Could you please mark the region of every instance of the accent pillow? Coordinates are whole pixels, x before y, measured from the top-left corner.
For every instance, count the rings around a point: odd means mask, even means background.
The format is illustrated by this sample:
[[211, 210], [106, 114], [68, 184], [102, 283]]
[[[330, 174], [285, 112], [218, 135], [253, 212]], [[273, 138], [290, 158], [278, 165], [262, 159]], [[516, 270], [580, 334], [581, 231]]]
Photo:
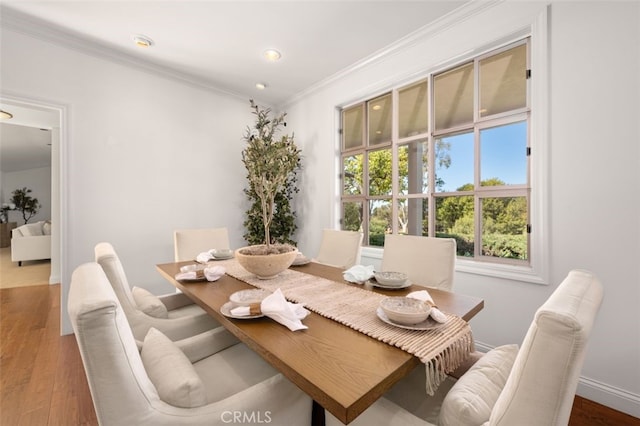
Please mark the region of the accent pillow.
[[439, 426], [480, 425], [489, 420], [493, 408], [507, 380], [518, 352], [518, 344], [499, 346], [485, 354], [458, 380], [447, 394], [442, 403], [439, 419]]
[[42, 226], [43, 235], [51, 235], [51, 222], [47, 220], [47, 221], [44, 222]]
[[155, 387], [161, 400], [176, 407], [191, 408], [197, 407], [207, 404], [206, 392], [204, 384], [186, 355], [168, 338], [152, 326], [145, 337], [141, 352], [141, 358], [148, 376]]
[[40, 223], [36, 223], [34, 224], [30, 224], [24, 225], [20, 228], [22, 228], [21, 233], [22, 231], [23, 236], [39, 236], [43, 235], [42, 231], [42, 227]]
[[132, 295], [138, 308], [148, 315], [158, 318], [168, 319], [168, 312], [166, 307], [159, 298], [145, 289], [137, 287], [133, 287], [132, 291]]

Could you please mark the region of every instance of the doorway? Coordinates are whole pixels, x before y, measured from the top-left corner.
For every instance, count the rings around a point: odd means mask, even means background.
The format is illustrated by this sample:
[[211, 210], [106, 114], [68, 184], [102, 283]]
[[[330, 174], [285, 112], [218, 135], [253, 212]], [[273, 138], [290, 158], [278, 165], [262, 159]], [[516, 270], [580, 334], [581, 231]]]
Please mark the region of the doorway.
[[[30, 99], [0, 95], [0, 109], [10, 113], [14, 116], [8, 120], [0, 121], [1, 126], [22, 126], [26, 129], [46, 132], [50, 134], [48, 150], [50, 148], [50, 169], [51, 187], [49, 196], [51, 228], [51, 255], [49, 275], [47, 280], [48, 284], [62, 283], [64, 275], [63, 256], [65, 220], [66, 216], [61, 208], [64, 195], [61, 172], [66, 143], [63, 123], [66, 116], [66, 107], [50, 103], [46, 103]], [[11, 196], [11, 190], [2, 182], [2, 203], [7, 202]]]

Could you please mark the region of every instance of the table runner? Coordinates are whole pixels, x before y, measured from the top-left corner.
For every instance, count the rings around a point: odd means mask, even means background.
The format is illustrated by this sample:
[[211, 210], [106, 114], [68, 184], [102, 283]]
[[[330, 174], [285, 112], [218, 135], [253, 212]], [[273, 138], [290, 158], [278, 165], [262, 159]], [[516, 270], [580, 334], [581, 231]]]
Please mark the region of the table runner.
[[228, 275], [259, 288], [274, 291], [280, 288], [285, 297], [294, 303], [302, 303], [308, 309], [320, 315], [338, 322], [378, 340], [397, 347], [417, 357], [426, 365], [426, 390], [428, 395], [433, 395], [439, 385], [448, 373], [456, 369], [474, 349], [474, 344], [471, 329], [467, 322], [454, 315], [447, 314], [448, 319], [442, 326], [432, 330], [409, 330], [393, 326], [380, 320], [376, 313], [380, 301], [388, 296], [290, 269], [286, 270], [273, 279], [265, 280], [258, 279], [255, 275], [247, 271], [233, 259], [222, 262]]

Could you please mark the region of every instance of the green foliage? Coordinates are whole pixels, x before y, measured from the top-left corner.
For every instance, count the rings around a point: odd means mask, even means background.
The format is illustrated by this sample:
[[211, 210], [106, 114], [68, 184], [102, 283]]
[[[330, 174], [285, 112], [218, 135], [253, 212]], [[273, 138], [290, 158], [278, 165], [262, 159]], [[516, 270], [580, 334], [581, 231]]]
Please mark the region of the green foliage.
[[362, 232], [362, 204], [357, 202], [348, 202], [343, 204], [344, 213], [343, 228], [345, 230]]
[[483, 255], [497, 257], [523, 260], [527, 260], [527, 239], [525, 234], [515, 235], [509, 235], [493, 233], [491, 234], [483, 235], [483, 248], [482, 246]]
[[[528, 205], [525, 197], [482, 197], [482, 222], [482, 255], [504, 258], [527, 260], [527, 241], [526, 226], [528, 222]], [[460, 195], [438, 198], [435, 210], [437, 236], [456, 238], [457, 244], [458, 256], [473, 257], [475, 244], [475, 208], [473, 195]], [[386, 148], [367, 152], [367, 159], [369, 175], [368, 190], [370, 196], [389, 196], [392, 191], [392, 159], [391, 150]], [[391, 209], [386, 200], [369, 203], [369, 245], [382, 247], [385, 234], [391, 226]], [[344, 158], [343, 171], [345, 177], [343, 195], [357, 195], [365, 193], [363, 178], [364, 155], [359, 154]], [[347, 202], [343, 204], [344, 224], [345, 229], [361, 230], [362, 222], [362, 213], [359, 208], [360, 203]], [[398, 149], [399, 191], [407, 194], [409, 187], [409, 149]], [[436, 164], [441, 168], [447, 168], [451, 165], [450, 143], [443, 139], [437, 139], [435, 150]], [[398, 215], [399, 231], [407, 233], [409, 202], [400, 198]], [[481, 182], [481, 186], [504, 186], [504, 182], [497, 178], [490, 178]], [[428, 235], [428, 217], [426, 208], [424, 208], [422, 220], [422, 235]], [[474, 183], [469, 183], [456, 188], [457, 192], [474, 191]], [[441, 188], [446, 183], [437, 177], [434, 187]], [[425, 150], [422, 160], [423, 165], [427, 162], [427, 154]]]
[[[483, 224], [482, 247], [482, 254], [486, 256], [523, 260], [527, 260], [527, 237], [526, 233], [527, 215], [526, 199], [522, 197], [487, 197], [482, 199]], [[436, 213], [439, 228], [443, 233], [437, 236], [445, 235], [456, 239], [458, 255], [472, 257], [474, 252], [474, 201], [472, 196], [460, 196], [456, 197], [448, 197], [439, 202]], [[482, 186], [500, 186], [505, 184], [500, 179], [492, 178], [482, 182]], [[472, 184], [465, 184], [457, 191], [465, 191], [474, 189]]]
[[295, 223], [295, 213], [291, 209], [291, 201], [294, 194], [298, 192], [296, 172], [301, 168], [300, 151], [295, 144], [293, 135], [286, 135], [275, 137], [281, 126], [286, 126], [285, 113], [271, 119], [270, 109], [262, 109], [251, 100], [250, 104], [256, 119], [255, 125], [246, 129], [244, 139], [247, 145], [242, 152], [242, 160], [247, 170], [248, 188], [244, 190], [252, 205], [247, 212], [244, 224], [247, 232], [243, 237], [251, 244], [270, 244], [274, 242], [296, 244], [291, 238], [297, 227]]
[[21, 189], [15, 189], [12, 193], [11, 203], [15, 204], [15, 209], [21, 211], [23, 219], [25, 224], [34, 216], [35, 216], [41, 207], [41, 205], [37, 199], [29, 195], [32, 191], [32, 190], [25, 187]]
[[[274, 199], [275, 207], [274, 216], [270, 226], [270, 237], [271, 243], [279, 243], [296, 245], [296, 241], [291, 238], [297, 229], [296, 220], [296, 214], [291, 208], [291, 201], [294, 194], [300, 192], [296, 185], [297, 178], [293, 175], [285, 184], [283, 189], [277, 193]], [[251, 188], [247, 188], [243, 191], [252, 202], [250, 209], [246, 212], [246, 218], [244, 222], [246, 232], [243, 236], [250, 245], [264, 244], [265, 240], [265, 230], [262, 215], [262, 209], [260, 200]]]
[[458, 234], [442, 233], [436, 233], [436, 236], [440, 238], [452, 238], [456, 240], [456, 247], [458, 256], [467, 257], [474, 257], [474, 242], [473, 235], [469, 236], [463, 236]]

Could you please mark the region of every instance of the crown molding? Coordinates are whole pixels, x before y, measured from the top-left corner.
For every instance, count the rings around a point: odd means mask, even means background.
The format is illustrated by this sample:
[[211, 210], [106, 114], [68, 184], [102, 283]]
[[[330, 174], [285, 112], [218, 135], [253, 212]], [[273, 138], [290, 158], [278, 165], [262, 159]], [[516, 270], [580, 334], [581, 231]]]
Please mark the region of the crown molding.
[[94, 38], [88, 37], [36, 17], [18, 11], [4, 4], [0, 4], [0, 26], [15, 32], [31, 36], [45, 42], [74, 50], [87, 55], [107, 60], [176, 81], [180, 82], [228, 96], [246, 101], [246, 96], [220, 87], [209, 81], [200, 77], [177, 70], [166, 65], [149, 60], [141, 59], [111, 45], [106, 44]]
[[[5, 4], [0, 4], [0, 26], [33, 37], [46, 42], [70, 49], [95, 57], [128, 66], [160, 76], [238, 99], [246, 100], [246, 96], [223, 88], [213, 82], [150, 60], [140, 59], [118, 48], [46, 21], [18, 11]], [[424, 40], [434, 36], [471, 17], [508, 0], [472, 0], [440, 18], [428, 24], [367, 57], [295, 94], [276, 106], [282, 108], [312, 94], [358, 70], [383, 61]]]

